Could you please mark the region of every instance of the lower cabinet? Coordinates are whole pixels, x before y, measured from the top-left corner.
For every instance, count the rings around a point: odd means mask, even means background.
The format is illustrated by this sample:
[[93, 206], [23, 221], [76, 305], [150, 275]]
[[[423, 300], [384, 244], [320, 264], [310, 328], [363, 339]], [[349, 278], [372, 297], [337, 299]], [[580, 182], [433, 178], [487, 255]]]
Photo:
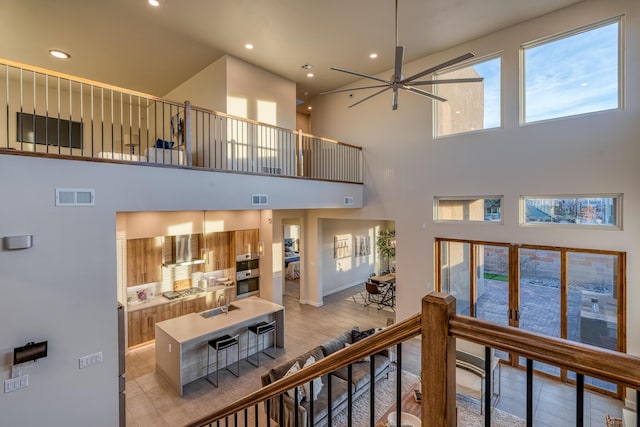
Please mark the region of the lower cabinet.
[[155, 339], [155, 323], [184, 315], [185, 314], [203, 311], [206, 309], [206, 297], [203, 296], [194, 298], [166, 303], [149, 308], [128, 312], [128, 346], [132, 347]]
[[193, 313], [197, 313], [206, 310], [206, 296], [199, 296], [187, 299], [182, 301], [183, 306], [182, 309], [182, 315]]

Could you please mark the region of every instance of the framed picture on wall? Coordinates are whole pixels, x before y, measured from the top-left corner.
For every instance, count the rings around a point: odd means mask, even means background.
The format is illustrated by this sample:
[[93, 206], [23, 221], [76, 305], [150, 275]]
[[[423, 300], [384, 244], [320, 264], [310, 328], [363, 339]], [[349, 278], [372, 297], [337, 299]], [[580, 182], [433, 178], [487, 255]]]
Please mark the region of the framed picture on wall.
[[350, 257], [352, 253], [352, 239], [351, 235], [336, 235], [334, 238], [334, 258], [337, 259], [343, 258]]
[[370, 255], [370, 236], [360, 235], [355, 236], [355, 256], [357, 257]]

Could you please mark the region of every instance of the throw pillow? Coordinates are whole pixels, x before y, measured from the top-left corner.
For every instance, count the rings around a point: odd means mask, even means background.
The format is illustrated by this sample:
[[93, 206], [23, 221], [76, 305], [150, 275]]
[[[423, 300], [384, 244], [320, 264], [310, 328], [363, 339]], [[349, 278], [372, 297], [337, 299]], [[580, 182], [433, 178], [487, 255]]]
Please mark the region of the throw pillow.
[[[323, 385], [322, 381], [320, 377], [313, 379], [313, 400], [317, 400], [318, 397]], [[304, 390], [304, 394], [308, 401], [311, 394], [310, 387], [310, 383], [305, 383], [303, 386]], [[303, 368], [308, 366], [316, 362], [316, 360], [313, 356], [309, 356], [309, 357], [304, 364]]]
[[[370, 362], [370, 357], [368, 356], [366, 356], [362, 358], [355, 361], [355, 363], [364, 362]], [[352, 344], [348, 343], [345, 343], [344, 346], [344, 348], [346, 348], [350, 346]]]
[[[291, 375], [299, 371], [300, 370], [300, 366], [298, 361], [296, 361], [289, 369], [285, 374], [284, 377]], [[297, 388], [298, 392], [298, 402], [302, 402], [305, 396], [303, 387], [299, 387]], [[295, 387], [294, 389], [288, 390], [287, 389], [286, 393], [289, 397], [294, 398], [294, 393]]]
[[354, 328], [351, 333], [351, 342], [354, 343], [371, 335], [375, 333], [375, 329], [373, 328], [367, 330], [361, 331], [360, 331], [356, 328]]

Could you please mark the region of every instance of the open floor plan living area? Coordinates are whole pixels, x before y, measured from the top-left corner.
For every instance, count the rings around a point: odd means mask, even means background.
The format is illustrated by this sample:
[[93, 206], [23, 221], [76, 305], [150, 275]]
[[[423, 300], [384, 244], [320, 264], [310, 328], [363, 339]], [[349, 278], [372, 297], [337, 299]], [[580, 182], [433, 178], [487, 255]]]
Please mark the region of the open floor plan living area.
[[246, 427], [567, 426], [640, 427], [637, 415], [640, 394], [640, 268], [640, 143], [640, 0], [301, 0], [219, 1], [141, 0], [79, 1], [3, 0], [0, 4], [0, 333], [0, 425]]

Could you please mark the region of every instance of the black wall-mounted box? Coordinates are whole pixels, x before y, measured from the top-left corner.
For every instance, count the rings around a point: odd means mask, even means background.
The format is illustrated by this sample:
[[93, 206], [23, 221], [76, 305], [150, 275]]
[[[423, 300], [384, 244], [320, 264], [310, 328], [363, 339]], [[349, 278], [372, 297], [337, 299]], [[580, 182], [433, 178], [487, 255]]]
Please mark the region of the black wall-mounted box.
[[22, 347], [14, 348], [14, 353], [13, 364], [15, 365], [42, 358], [47, 356], [48, 341], [44, 341], [39, 343], [31, 342]]

